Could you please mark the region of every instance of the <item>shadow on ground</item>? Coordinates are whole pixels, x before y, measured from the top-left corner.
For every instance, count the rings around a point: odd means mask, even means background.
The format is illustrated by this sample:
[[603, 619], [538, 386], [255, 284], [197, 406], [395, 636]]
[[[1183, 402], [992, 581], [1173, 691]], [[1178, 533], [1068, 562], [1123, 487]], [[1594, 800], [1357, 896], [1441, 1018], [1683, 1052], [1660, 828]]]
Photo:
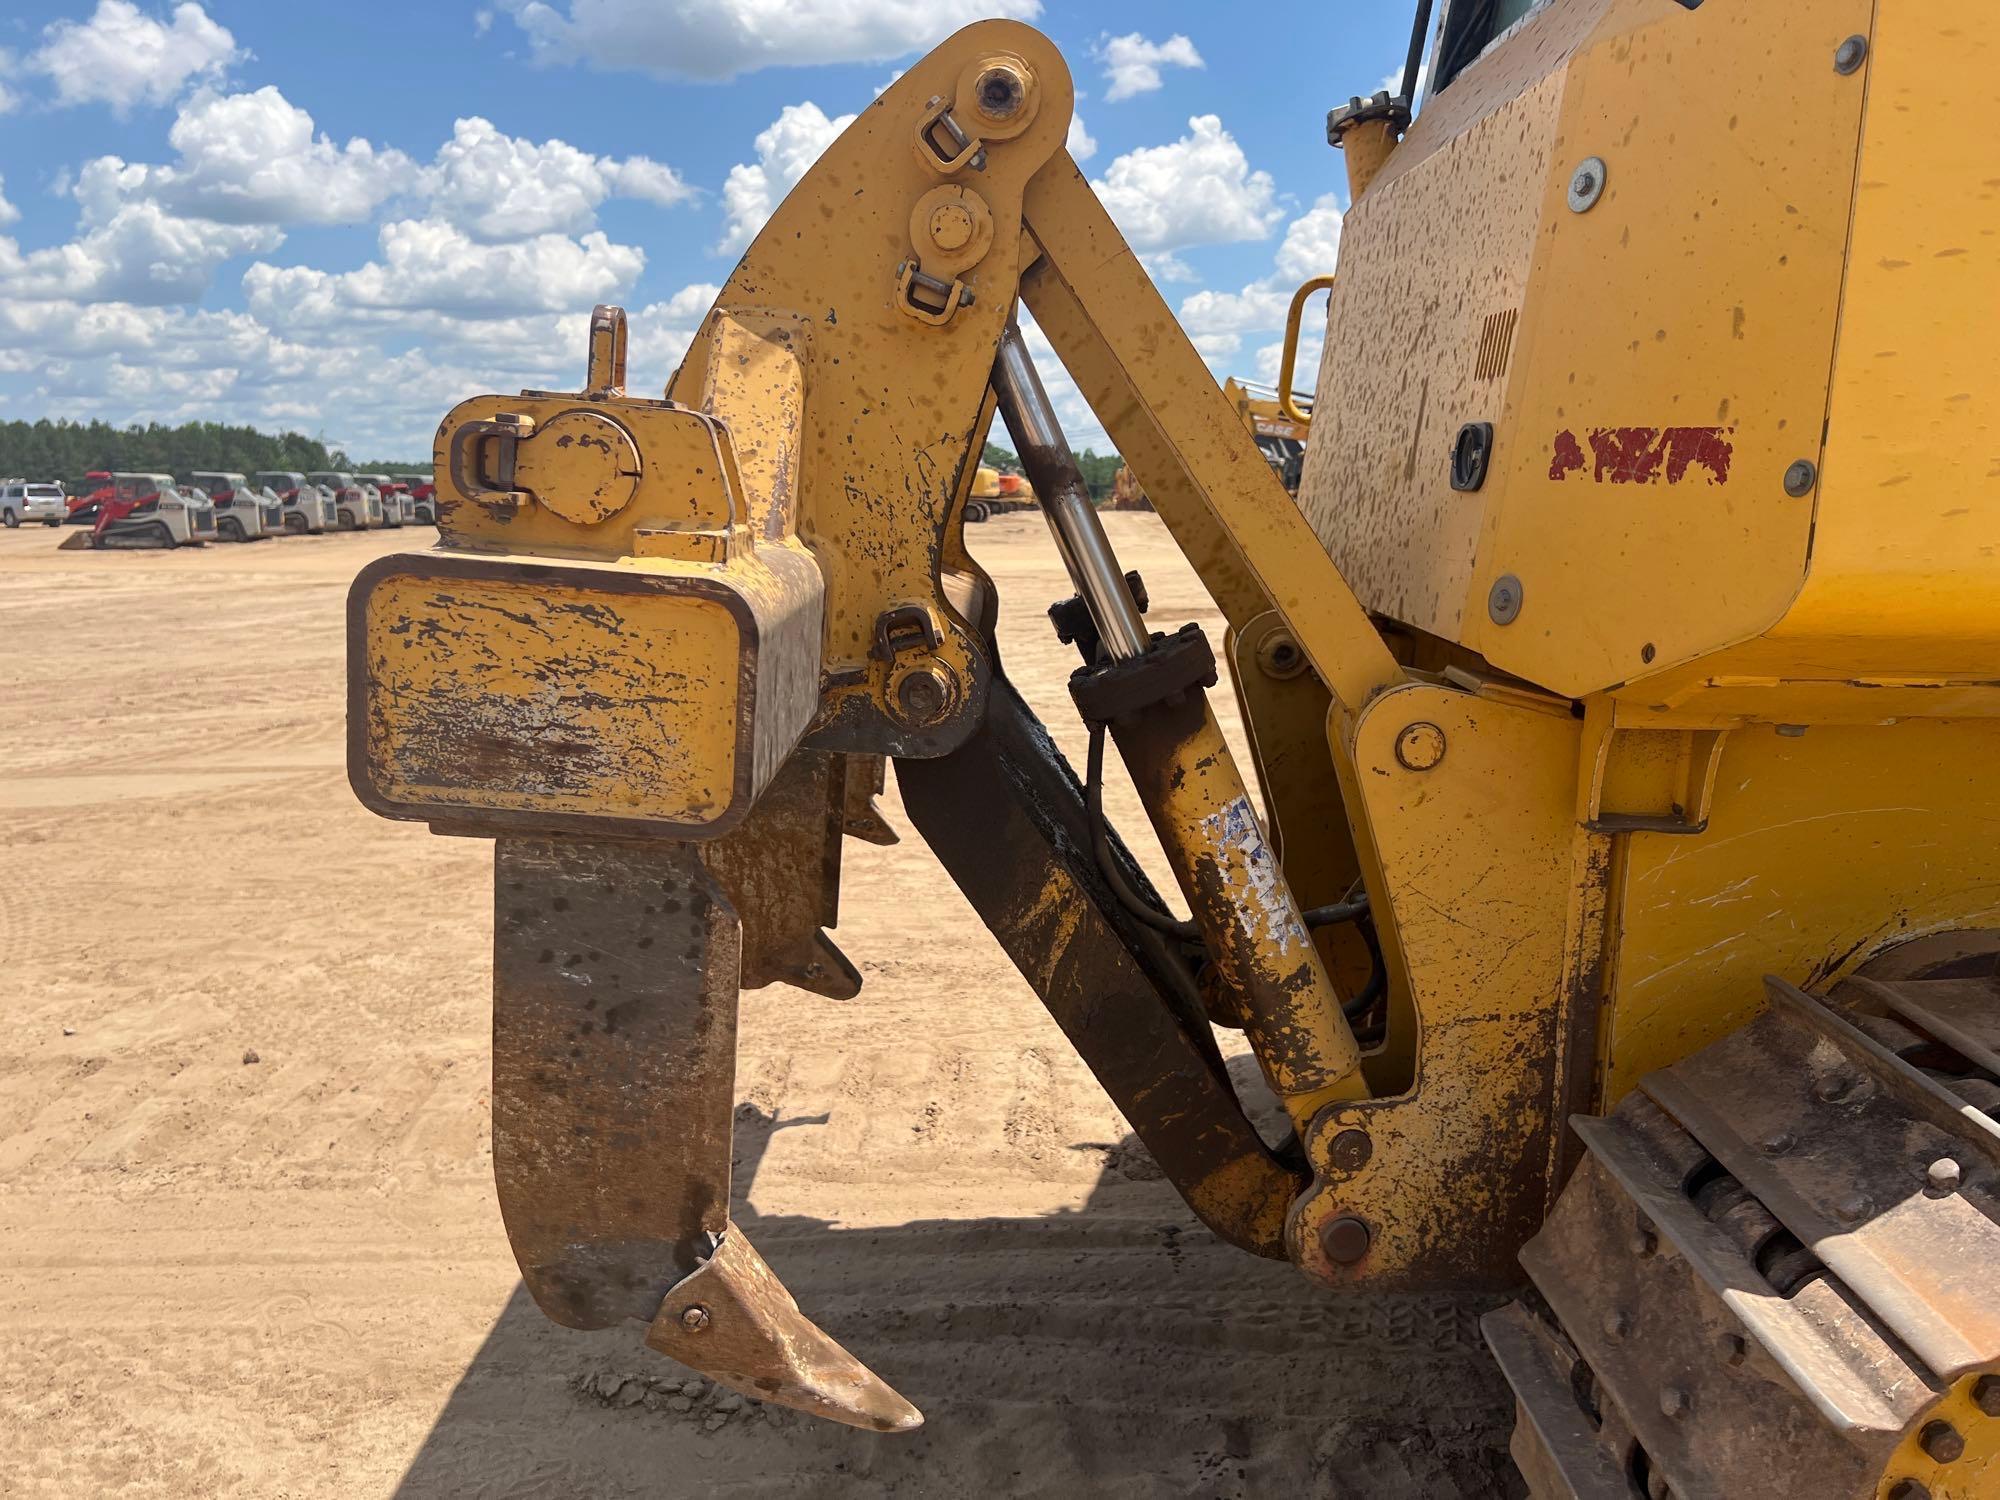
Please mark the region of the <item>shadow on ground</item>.
[[1332, 1296], [1309, 1287], [1289, 1266], [1256, 1260], [1219, 1242], [1189, 1214], [1132, 1137], [1104, 1151], [1105, 1169], [1083, 1209], [1044, 1217], [920, 1221], [879, 1229], [836, 1228], [812, 1218], [759, 1215], [747, 1203], [757, 1164], [777, 1130], [818, 1126], [825, 1117], [777, 1120], [744, 1106], [737, 1120], [736, 1217], [813, 1318], [926, 1412], [926, 1427], [909, 1436], [879, 1437], [742, 1400], [643, 1348], [639, 1327], [584, 1335], [546, 1322], [518, 1286], [403, 1477], [397, 1496], [846, 1495], [1298, 1495], [1437, 1500], [1522, 1494], [1504, 1453], [1512, 1405], [1479, 1340], [1475, 1318], [1488, 1303], [1445, 1297]]

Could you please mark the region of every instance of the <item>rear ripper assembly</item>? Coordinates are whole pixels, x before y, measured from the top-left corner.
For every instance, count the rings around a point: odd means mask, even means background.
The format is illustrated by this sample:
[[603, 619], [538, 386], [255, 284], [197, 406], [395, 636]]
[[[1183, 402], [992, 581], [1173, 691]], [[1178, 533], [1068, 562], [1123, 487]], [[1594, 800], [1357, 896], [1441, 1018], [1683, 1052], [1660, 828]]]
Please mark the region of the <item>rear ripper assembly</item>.
[[[1843, 1498], [1984, 1496], [2000, 1457], [2000, 1332], [1985, 1292], [2000, 1255], [2000, 953], [1989, 937], [1996, 726], [1991, 515], [1942, 483], [1909, 487], [1890, 538], [1878, 502], [1910, 434], [1991, 418], [1991, 340], [1960, 335], [1961, 258], [1897, 255], [1919, 214], [1882, 211], [1962, 150], [1860, 92], [1994, 108], [1980, 53], [1903, 20], [1904, 54], [1866, 46], [1864, 2], [1551, 0], [1496, 37], [1490, 7], [1446, 7], [1451, 72], [1413, 124], [1406, 95], [1336, 112], [1352, 192], [1327, 348], [1408, 347], [1405, 359], [1328, 359], [1294, 500], [1067, 154], [1070, 74], [1047, 39], [1010, 21], [969, 26], [907, 71], [831, 145], [747, 250], [660, 400], [627, 393], [623, 311], [597, 309], [581, 391], [476, 395], [447, 414], [434, 444], [440, 548], [363, 568], [350, 595], [349, 778], [374, 811], [495, 842], [494, 1151], [499, 1200], [527, 1288], [549, 1318], [580, 1329], [644, 1323], [648, 1345], [755, 1397], [885, 1432], [917, 1425], [918, 1411], [808, 1320], [729, 1215], [738, 990], [776, 983], [847, 1000], [861, 979], [834, 942], [844, 839], [894, 839], [872, 802], [893, 757], [905, 811], [1195, 1214], [1222, 1239], [1352, 1290], [1539, 1288], [1485, 1326], [1520, 1401], [1515, 1456], [1538, 1497], [1745, 1495], [1809, 1472]], [[981, 451], [997, 416], [1021, 454], [1077, 596], [1050, 612], [1082, 659], [1070, 682], [1092, 749], [1079, 780], [999, 668], [994, 586], [963, 543]], [[1154, 633], [1089, 501], [1020, 327], [1028, 309], [1218, 605], [1262, 809], [1210, 711], [1217, 652], [1195, 627]], [[1101, 811], [1104, 743], [1122, 755], [1192, 919], [1171, 915]], [[1240, 1028], [1294, 1128], [1274, 1146], [1252, 1129], [1212, 1035]], [[1671, 90], [1711, 76], [1785, 111], [1753, 162], [1728, 112], [1676, 110]], [[1876, 303], [1929, 333], [1934, 360], [1840, 359]], [[1401, 246], [1450, 244], [1433, 259], [1509, 305], [1442, 297]], [[1630, 427], [1699, 394], [1726, 427]], [[1652, 467], [1563, 461], [1650, 432]], [[1658, 303], [1663, 276], [1731, 291]], [[1973, 217], [1991, 200], [1960, 191], [1924, 201]], [[1976, 442], [1924, 459], [1963, 480]], [[1858, 384], [1867, 420], [1827, 421]]]

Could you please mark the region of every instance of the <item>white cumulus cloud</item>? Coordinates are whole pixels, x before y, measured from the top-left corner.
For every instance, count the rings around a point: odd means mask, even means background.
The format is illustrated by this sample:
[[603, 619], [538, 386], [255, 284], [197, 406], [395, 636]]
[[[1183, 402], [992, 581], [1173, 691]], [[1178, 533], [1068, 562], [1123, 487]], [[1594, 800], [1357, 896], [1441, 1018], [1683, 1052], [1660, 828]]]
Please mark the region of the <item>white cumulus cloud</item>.
[[206, 291], [217, 267], [233, 257], [274, 250], [282, 240], [281, 232], [267, 226], [224, 224], [175, 216], [150, 201], [123, 204], [68, 244], [22, 253], [14, 241], [0, 236], [0, 298], [34, 300], [121, 301], [150, 306], [195, 301]]
[[1282, 330], [1291, 297], [1300, 283], [1311, 277], [1330, 273], [1335, 269], [1342, 216], [1336, 197], [1327, 193], [1289, 224], [1275, 256], [1275, 272], [1234, 292], [1201, 290], [1182, 300], [1178, 319], [1192, 336], [1214, 340], [1227, 336]]
[[4, 190], [4, 178], [0, 176], [0, 226], [10, 224], [18, 220], [20, 216], [19, 210], [6, 198]]
[[358, 137], [341, 146], [315, 131], [312, 117], [269, 85], [252, 92], [225, 95], [203, 91], [183, 105], [168, 136], [180, 159], [165, 165], [128, 164], [113, 156], [97, 158], [83, 166], [73, 190], [88, 212], [105, 217], [121, 200], [152, 198], [171, 212], [231, 224], [326, 224], [366, 222], [381, 203], [409, 185], [415, 164], [399, 150], [377, 148]]
[[715, 248], [717, 254], [738, 254], [753, 240], [787, 193], [856, 116], [849, 114], [830, 120], [817, 104], [808, 101], [783, 107], [778, 118], [754, 139], [758, 161], [732, 165], [722, 190], [726, 229]]
[[27, 68], [52, 80], [58, 102], [68, 105], [102, 101], [122, 116], [136, 104], [162, 105], [174, 99], [190, 81], [219, 76], [239, 55], [232, 33], [209, 17], [201, 5], [189, 1], [175, 6], [169, 21], [156, 18], [128, 0], [100, 0], [88, 22], [57, 21], [44, 28], [41, 46], [27, 58]]
[[695, 193], [673, 169], [643, 156], [620, 159], [593, 155], [557, 139], [539, 143], [506, 134], [482, 117], [457, 119], [452, 139], [441, 147], [426, 179], [434, 212], [487, 242], [520, 239], [551, 233], [574, 233], [594, 227], [597, 207], [610, 196], [634, 198], [667, 207], [691, 200]]
[[428, 310], [458, 317], [485, 317], [534, 312], [561, 312], [619, 299], [644, 269], [644, 254], [638, 248], [613, 243], [599, 230], [574, 238], [552, 233], [503, 244], [483, 244], [447, 220], [427, 218], [391, 222], [380, 229], [380, 257], [351, 272], [331, 273], [307, 267], [280, 268], [260, 261], [245, 272], [243, 284], [247, 302], [256, 315], [278, 325], [326, 323], [359, 313]]
[[1109, 86], [1106, 102], [1117, 102], [1147, 92], [1156, 91], [1163, 86], [1162, 67], [1199, 69], [1206, 65], [1189, 38], [1176, 33], [1163, 42], [1155, 42], [1136, 32], [1121, 36], [1105, 38], [1096, 50]]
[[1143, 252], [1266, 238], [1283, 216], [1272, 177], [1264, 171], [1252, 171], [1240, 146], [1215, 114], [1190, 118], [1189, 134], [1170, 144], [1140, 149], [1115, 158], [1093, 186], [1133, 248]]
[[998, 16], [1031, 21], [1041, 11], [1039, 0], [501, 0], [542, 62], [582, 61], [604, 69], [637, 69], [666, 76], [721, 80], [763, 67], [886, 61], [925, 50], [971, 21]]
[[[1232, 292], [1203, 289], [1183, 299], [1177, 317], [1203, 355], [1219, 373], [1237, 364], [1248, 335], [1270, 335], [1283, 329], [1290, 301], [1298, 286], [1308, 278], [1335, 271], [1342, 217], [1337, 197], [1329, 193], [1318, 198], [1310, 209], [1292, 220], [1277, 251], [1273, 273]], [[1324, 304], [1309, 307], [1302, 313], [1300, 347], [1294, 374], [1294, 384], [1309, 391], [1316, 380], [1324, 325]], [[1282, 340], [1257, 344], [1250, 360], [1252, 377], [1269, 384], [1275, 382], [1281, 367]]]
[[1278, 272], [1296, 281], [1333, 272], [1337, 261], [1343, 215], [1335, 194], [1325, 194], [1316, 199], [1310, 210], [1297, 218], [1288, 226], [1276, 258]]
[[1098, 143], [1088, 132], [1080, 115], [1073, 114], [1068, 126], [1065, 145], [1069, 155], [1078, 162], [1084, 161], [1096, 154]]
[[642, 156], [620, 159], [588, 153], [559, 140], [540, 142], [508, 135], [483, 118], [461, 118], [430, 165], [420, 165], [402, 151], [351, 138], [344, 146], [315, 131], [313, 118], [272, 86], [229, 95], [202, 89], [182, 105], [168, 137], [179, 158], [157, 166], [104, 155], [85, 164], [67, 189], [84, 205], [86, 223], [103, 222], [128, 203], [150, 200], [175, 215], [227, 224], [277, 225], [367, 223], [394, 198], [428, 203], [428, 217], [445, 219], [483, 242], [532, 239], [545, 234], [580, 234], [596, 227], [596, 210], [609, 197], [624, 197], [671, 207], [697, 196], [672, 168]]

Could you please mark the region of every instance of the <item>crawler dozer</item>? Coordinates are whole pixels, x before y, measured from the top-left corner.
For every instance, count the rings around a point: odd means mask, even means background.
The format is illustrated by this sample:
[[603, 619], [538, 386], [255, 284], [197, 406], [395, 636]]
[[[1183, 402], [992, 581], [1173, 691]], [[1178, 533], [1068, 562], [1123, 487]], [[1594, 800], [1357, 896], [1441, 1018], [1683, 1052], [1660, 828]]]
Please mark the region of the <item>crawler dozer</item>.
[[[910, 68], [826, 150], [745, 254], [661, 399], [627, 393], [623, 312], [594, 314], [582, 390], [473, 396], [438, 428], [438, 548], [372, 561], [350, 600], [350, 779], [376, 812], [495, 841], [493, 1141], [499, 1202], [529, 1292], [549, 1318], [579, 1329], [637, 1323], [647, 1345], [756, 1397], [885, 1431], [916, 1425], [916, 1409], [812, 1323], [728, 1215], [738, 990], [777, 982], [845, 998], [860, 981], [832, 941], [843, 838], [884, 835], [869, 800], [892, 759], [908, 819], [1034, 988], [1196, 1217], [1222, 1239], [1344, 1294], [1442, 1287], [1509, 1293], [1484, 1326], [1519, 1405], [1512, 1452], [1537, 1497], [1993, 1497], [2000, 1485], [2000, 342], [1994, 338], [2000, 11], [1899, 0], [1458, 0], [1439, 14], [1423, 111], [1409, 109], [1428, 30], [1419, 24], [1401, 94], [1352, 99], [1328, 121], [1350, 192], [1299, 496], [1290, 498], [1064, 147], [1073, 83], [1050, 41], [1012, 21], [971, 25]], [[1091, 756], [1079, 777], [1006, 679], [994, 647], [995, 587], [964, 545], [964, 511], [996, 415], [1028, 471], [1076, 597], [1052, 602]], [[1019, 325], [1027, 308], [1228, 619], [1223, 639], [1153, 621], [1097, 519]], [[1129, 768], [1188, 915], [1175, 915], [1102, 815], [1106, 742]], [[1252, 1129], [1213, 1038], [1239, 1028], [1293, 1129], [1276, 1147]], [[1239, 765], [1209, 706], [1227, 680], [1252, 749]]]

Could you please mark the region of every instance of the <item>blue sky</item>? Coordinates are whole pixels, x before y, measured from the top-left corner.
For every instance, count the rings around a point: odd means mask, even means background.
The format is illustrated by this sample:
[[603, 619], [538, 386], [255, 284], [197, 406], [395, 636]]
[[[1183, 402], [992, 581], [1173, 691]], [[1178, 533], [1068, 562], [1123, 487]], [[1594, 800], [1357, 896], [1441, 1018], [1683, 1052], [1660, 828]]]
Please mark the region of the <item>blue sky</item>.
[[[1188, 4], [1065, 4], [1058, 0], [347, 0], [337, 5], [135, 0], [17, 0], [0, 24], [0, 416], [146, 421], [209, 418], [315, 432], [359, 455], [419, 457], [445, 408], [476, 390], [573, 383], [589, 306], [619, 300], [633, 312], [633, 387], [659, 388], [743, 243], [834, 131], [923, 48], [969, 18], [1010, 13], [1044, 28], [1065, 51], [1081, 94], [1072, 148], [1217, 371], [1269, 376], [1285, 296], [1301, 276], [1331, 267], [1342, 203], [1340, 158], [1323, 140], [1328, 106], [1379, 86], [1407, 42], [1408, 7], [1355, 0], [1298, 9], [1277, 27], [1254, 28], [1247, 9]], [[1103, 439], [1061, 378], [1051, 381], [1080, 442]]]

